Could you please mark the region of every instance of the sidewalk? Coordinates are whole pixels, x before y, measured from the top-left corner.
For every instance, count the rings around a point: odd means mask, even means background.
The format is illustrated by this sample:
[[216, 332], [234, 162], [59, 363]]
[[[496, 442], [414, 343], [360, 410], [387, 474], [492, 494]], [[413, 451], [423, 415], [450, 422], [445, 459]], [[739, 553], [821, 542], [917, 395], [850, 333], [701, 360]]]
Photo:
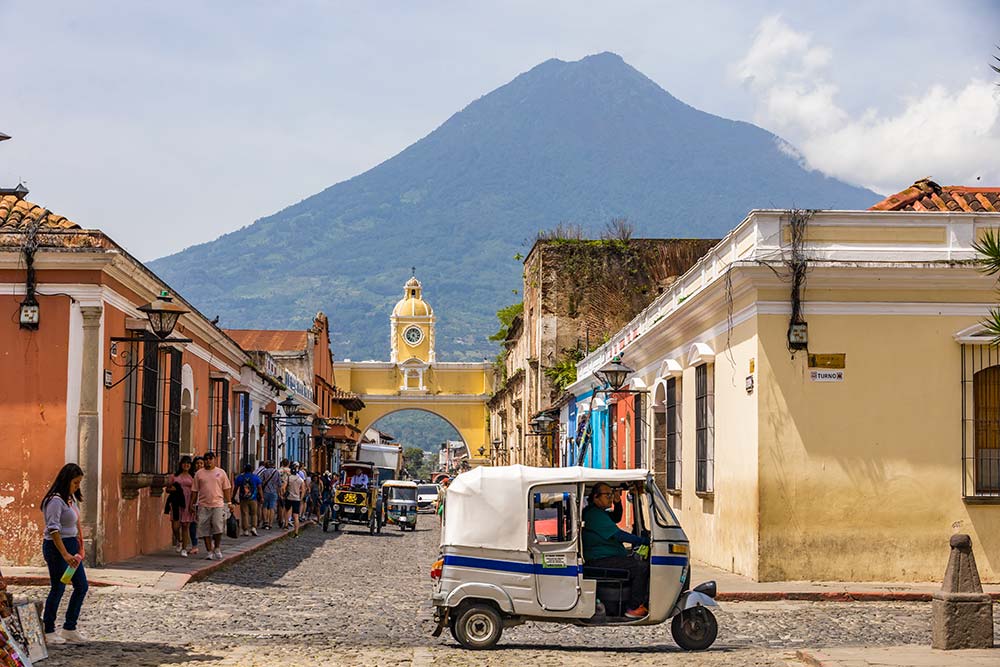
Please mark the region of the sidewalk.
[[[174, 591], [182, 589], [188, 582], [203, 579], [218, 569], [225, 567], [270, 544], [289, 537], [291, 533], [280, 529], [260, 530], [258, 537], [223, 538], [223, 561], [206, 560], [204, 546], [200, 544], [199, 553], [184, 559], [171, 548], [152, 554], [148, 554], [105, 566], [87, 568], [89, 586], [116, 586]], [[4, 566], [4, 579], [8, 585], [49, 585], [49, 580], [46, 567], [18, 567]], [[315, 522], [309, 521], [301, 523], [300, 530], [307, 528]]]
[[[773, 601], [790, 600], [846, 602], [869, 601], [912, 601], [921, 602], [930, 601], [932, 594], [940, 589], [941, 584], [937, 582], [906, 583], [902, 582], [813, 582], [803, 581], [761, 582], [696, 561], [692, 561], [693, 586], [708, 580], [716, 580], [718, 587], [717, 600], [722, 601]], [[1000, 601], [1000, 584], [984, 585], [984, 591], [991, 594], [995, 601]]]
[[945, 651], [912, 645], [910, 646], [869, 648], [870, 647], [848, 647], [817, 650], [800, 650], [796, 652], [796, 658], [808, 667], [994, 667], [1000, 663], [1000, 648]]

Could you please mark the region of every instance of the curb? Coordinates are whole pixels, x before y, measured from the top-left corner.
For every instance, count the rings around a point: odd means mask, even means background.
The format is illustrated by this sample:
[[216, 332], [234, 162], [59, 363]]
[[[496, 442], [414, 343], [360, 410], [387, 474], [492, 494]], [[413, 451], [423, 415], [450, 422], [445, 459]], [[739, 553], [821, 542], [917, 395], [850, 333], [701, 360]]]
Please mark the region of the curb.
[[[180, 590], [188, 583], [195, 581], [200, 581], [217, 571], [239, 561], [248, 556], [266, 547], [292, 537], [292, 531], [287, 531], [282, 534], [278, 534], [274, 538], [256, 545], [242, 552], [227, 556], [222, 561], [216, 561], [190, 574], [182, 584], [170, 590]], [[316, 524], [314, 521], [300, 523], [300, 532], [305, 529]]]
[[[931, 602], [933, 593], [917, 592], [885, 591], [846, 592], [842, 591], [819, 591], [801, 592], [760, 591], [756, 592], [719, 592], [715, 599], [721, 602], [756, 602], [789, 601], [842, 602]], [[1000, 602], [1000, 592], [989, 593], [994, 602]]]
[[[218, 570], [228, 566], [266, 547], [291, 537], [292, 533], [287, 531], [276, 535], [271, 539], [253, 546], [244, 551], [227, 556], [222, 561], [213, 561], [211, 565], [207, 565], [189, 574], [175, 573], [168, 572], [164, 574], [170, 575], [174, 585], [162, 586], [158, 583], [150, 588], [171, 591], [181, 590], [187, 583], [204, 579]], [[50, 586], [50, 578], [43, 576], [10, 576], [5, 575], [4, 580], [7, 585], [30, 586]], [[94, 587], [104, 587], [141, 588], [137, 584], [94, 579], [88, 578], [88, 585]], [[316, 525], [314, 521], [300, 523], [300, 531]]]
[[[50, 586], [50, 581], [48, 577], [40, 576], [9, 576], [5, 575], [4, 580], [7, 585], [30, 586]], [[138, 588], [133, 584], [126, 584], [90, 579], [88, 576], [88, 586], [93, 587], [108, 587], [117, 586], [133, 588]]]

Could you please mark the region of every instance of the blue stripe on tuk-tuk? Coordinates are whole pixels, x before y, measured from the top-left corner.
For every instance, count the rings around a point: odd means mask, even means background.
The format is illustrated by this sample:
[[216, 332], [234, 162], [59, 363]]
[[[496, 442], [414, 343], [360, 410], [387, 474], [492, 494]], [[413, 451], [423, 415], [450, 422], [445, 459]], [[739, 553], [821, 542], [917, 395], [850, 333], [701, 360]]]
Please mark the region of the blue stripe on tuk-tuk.
[[683, 566], [687, 564], [687, 558], [683, 556], [651, 556], [651, 565]]
[[561, 567], [546, 567], [541, 564], [462, 556], [450, 555], [444, 555], [444, 566], [465, 567], [526, 574], [534, 574], [564, 576], [578, 576], [581, 568], [576, 565]]

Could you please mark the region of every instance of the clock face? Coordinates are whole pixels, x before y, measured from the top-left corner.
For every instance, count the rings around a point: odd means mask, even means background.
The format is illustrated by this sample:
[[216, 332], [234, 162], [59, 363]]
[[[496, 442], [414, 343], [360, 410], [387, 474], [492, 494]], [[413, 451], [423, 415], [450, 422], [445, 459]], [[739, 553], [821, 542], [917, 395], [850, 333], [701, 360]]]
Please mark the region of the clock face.
[[405, 340], [409, 345], [414, 346], [420, 343], [423, 337], [423, 332], [419, 327], [411, 326], [404, 331], [403, 335]]

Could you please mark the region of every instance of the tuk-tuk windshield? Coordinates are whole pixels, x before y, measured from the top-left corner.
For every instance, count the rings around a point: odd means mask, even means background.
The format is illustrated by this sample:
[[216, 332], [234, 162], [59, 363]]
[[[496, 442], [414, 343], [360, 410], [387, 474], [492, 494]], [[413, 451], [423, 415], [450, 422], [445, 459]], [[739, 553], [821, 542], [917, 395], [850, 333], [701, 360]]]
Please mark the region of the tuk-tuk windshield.
[[398, 501], [417, 501], [417, 488], [413, 487], [390, 487], [390, 499]]
[[680, 526], [666, 499], [656, 484], [648, 480], [646, 486], [650, 493], [653, 501], [652, 504], [653, 514], [658, 525], [669, 528]]

